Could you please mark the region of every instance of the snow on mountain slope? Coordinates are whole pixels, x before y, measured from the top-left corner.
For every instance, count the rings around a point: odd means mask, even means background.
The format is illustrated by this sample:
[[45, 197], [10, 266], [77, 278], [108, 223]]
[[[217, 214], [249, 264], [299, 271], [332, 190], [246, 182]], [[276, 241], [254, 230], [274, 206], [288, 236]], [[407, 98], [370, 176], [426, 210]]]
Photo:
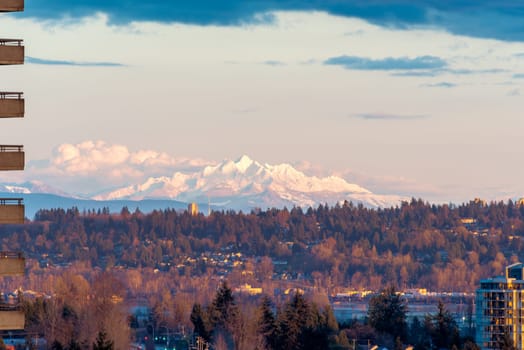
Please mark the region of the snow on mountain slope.
[[0, 192], [7, 193], [31, 194], [40, 193], [50, 194], [67, 197], [76, 198], [78, 197], [67, 193], [63, 191], [48, 185], [40, 181], [32, 180], [34, 181], [29, 181], [19, 184], [10, 184], [8, 183], [0, 184]]
[[129, 200], [156, 199], [170, 199], [186, 202], [206, 202], [219, 203], [226, 208], [241, 209], [293, 206], [307, 207], [325, 203], [332, 204], [346, 200], [372, 207], [385, 207], [398, 204], [403, 198], [396, 196], [385, 196], [377, 195], [358, 185], [349, 183], [343, 179], [335, 176], [320, 178], [313, 176], [308, 176], [287, 164], [272, 165], [260, 163], [251, 159], [247, 156], [243, 156], [236, 161], [226, 160], [214, 166], [208, 166], [199, 171], [192, 173], [185, 173], [177, 172], [171, 177], [162, 177], [150, 178], [142, 184], [129, 186], [99, 194], [92, 199], [105, 200], [125, 199]]

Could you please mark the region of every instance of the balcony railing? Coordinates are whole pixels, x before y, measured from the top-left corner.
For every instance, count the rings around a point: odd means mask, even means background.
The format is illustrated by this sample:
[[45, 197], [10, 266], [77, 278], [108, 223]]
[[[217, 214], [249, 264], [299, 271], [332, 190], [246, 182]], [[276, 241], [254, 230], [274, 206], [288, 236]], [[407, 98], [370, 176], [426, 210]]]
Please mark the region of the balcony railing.
[[0, 145], [0, 171], [20, 170], [24, 170], [25, 164], [25, 153], [22, 145]]
[[24, 117], [25, 111], [25, 101], [23, 96], [23, 92], [4, 92], [0, 91], [0, 118], [20, 118]]
[[0, 12], [11, 12], [24, 11], [24, 0], [1, 0], [0, 3]]
[[5, 65], [24, 64], [24, 48], [22, 39], [0, 39], [0, 65]]
[[24, 313], [21, 306], [20, 293], [16, 295], [11, 294], [6, 298], [3, 293], [0, 296], [0, 330], [13, 330], [24, 329]]
[[0, 198], [0, 224], [23, 224], [25, 217], [25, 207], [23, 203], [23, 198]]

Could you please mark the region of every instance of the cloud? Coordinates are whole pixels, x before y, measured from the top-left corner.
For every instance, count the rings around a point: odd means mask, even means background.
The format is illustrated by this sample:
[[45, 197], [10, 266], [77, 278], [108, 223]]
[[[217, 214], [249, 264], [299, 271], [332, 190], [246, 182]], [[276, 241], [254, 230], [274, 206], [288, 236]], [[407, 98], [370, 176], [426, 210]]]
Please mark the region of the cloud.
[[258, 109], [260, 108], [245, 108], [241, 109], [236, 109], [232, 111], [232, 113], [237, 114], [249, 114], [254, 113], [260, 110]]
[[112, 168], [116, 166], [130, 166], [135, 168], [135, 171], [142, 172], [149, 171], [155, 172], [159, 170], [163, 171], [167, 168], [179, 169], [183, 167], [203, 166], [209, 163], [198, 160], [178, 159], [170, 156], [166, 153], [152, 150], [140, 150], [133, 152], [123, 145], [113, 144], [109, 144], [103, 141], [93, 141], [89, 140], [78, 144], [61, 144], [55, 150], [51, 162], [57, 169], [70, 174], [88, 174], [91, 172], [96, 172], [106, 168]]
[[427, 27], [438, 28], [456, 34], [474, 37], [489, 38], [510, 41], [524, 41], [524, 27], [522, 27], [522, 15], [524, 11], [524, 5], [521, 1], [505, 0], [496, 1], [488, 0], [464, 1], [406, 0], [355, 0], [351, 1], [329, 0], [274, 0], [256, 1], [234, 0], [219, 1], [213, 0], [179, 0], [175, 2], [162, 0], [141, 1], [137, 0], [77, 0], [73, 1], [53, 0], [34, 0], [26, 3], [26, 15], [44, 20], [55, 19], [69, 19], [90, 16], [97, 13], [106, 13], [113, 23], [129, 23], [135, 21], [151, 21], [169, 23], [175, 22], [202, 25], [240, 25], [248, 23], [270, 23], [275, 19], [270, 13], [274, 11], [320, 11], [339, 16], [359, 18], [384, 27], [401, 29]]
[[365, 32], [365, 31], [361, 29], [359, 30], [350, 31], [343, 34], [346, 36], [360, 36], [366, 33]]
[[439, 70], [427, 71], [422, 71], [416, 70], [414, 71], [410, 71], [394, 72], [391, 74], [392, 76], [407, 77], [434, 77], [443, 73]]
[[363, 113], [359, 114], [352, 115], [354, 116], [352, 117], [367, 120], [414, 120], [425, 119], [429, 117], [426, 115], [400, 115], [384, 113]]
[[425, 183], [409, 178], [397, 176], [377, 176], [367, 175], [351, 171], [346, 171], [336, 175], [338, 175], [348, 181], [358, 183], [375, 193], [386, 194], [392, 194], [410, 197], [423, 198], [427, 200], [445, 197], [443, 194], [443, 189], [431, 184]]
[[460, 69], [442, 68], [437, 69], [429, 70], [421, 70], [403, 71], [395, 72], [391, 73], [392, 76], [407, 77], [434, 77], [447, 74], [456, 75], [464, 75], [487, 74], [493, 74], [506, 73], [509, 71], [505, 69], [468, 69]]
[[464, 75], [485, 74], [494, 74], [505, 73], [509, 71], [505, 69], [498, 69], [494, 68], [492, 69], [476, 69], [478, 70], [472, 69], [448, 69], [441, 71], [444, 73], [448, 73], [456, 75]]
[[275, 60], [266, 60], [268, 61], [264, 61], [263, 64], [273, 66], [283, 66], [287, 65], [283, 62]]
[[329, 65], [338, 65], [347, 69], [358, 70], [418, 70], [437, 69], [445, 67], [447, 63], [439, 57], [431, 56], [421, 56], [413, 58], [404, 57], [396, 58], [391, 57], [380, 59], [372, 59], [363, 57], [345, 56], [332, 57], [324, 61], [324, 64]]
[[176, 158], [166, 153], [152, 150], [143, 150], [131, 151], [127, 146], [116, 144], [110, 144], [103, 141], [93, 141], [89, 140], [76, 144], [65, 143], [56, 147], [48, 161], [32, 161], [28, 163], [24, 175], [27, 179], [37, 178], [53, 186], [62, 188], [66, 191], [78, 193], [80, 188], [86, 190], [84, 194], [113, 186], [119, 186], [133, 182], [145, 180], [150, 177], [164, 176], [178, 172], [185, 172], [198, 170], [213, 163], [199, 159]]
[[421, 183], [413, 179], [395, 176], [375, 176], [348, 169], [339, 170], [327, 169], [325, 167], [306, 161], [301, 161], [293, 164], [295, 168], [305, 173], [310, 176], [325, 177], [334, 175], [342, 178], [351, 183], [357, 184], [375, 193], [387, 195], [397, 195], [411, 197], [420, 197], [425, 199], [436, 198], [443, 195], [442, 189], [436, 186], [425, 183]]
[[452, 88], [458, 86], [454, 83], [446, 82], [440, 82], [438, 83], [424, 84], [420, 86], [425, 87], [429, 87], [446, 88]]
[[130, 153], [127, 147], [119, 145], [108, 145], [101, 141], [86, 141], [79, 144], [63, 144], [57, 147], [52, 158], [51, 163], [56, 169], [66, 174], [73, 175], [86, 175], [97, 172], [103, 169], [122, 165], [130, 158]]
[[516, 96], [520, 96], [520, 89], [514, 89], [510, 91], [507, 94], [507, 96], [513, 97]]
[[120, 67], [124, 66], [123, 64], [110, 62], [81, 62], [61, 60], [44, 59], [40, 58], [30, 57], [26, 57], [25, 62], [29, 64], [52, 65], [75, 66], [98, 67]]

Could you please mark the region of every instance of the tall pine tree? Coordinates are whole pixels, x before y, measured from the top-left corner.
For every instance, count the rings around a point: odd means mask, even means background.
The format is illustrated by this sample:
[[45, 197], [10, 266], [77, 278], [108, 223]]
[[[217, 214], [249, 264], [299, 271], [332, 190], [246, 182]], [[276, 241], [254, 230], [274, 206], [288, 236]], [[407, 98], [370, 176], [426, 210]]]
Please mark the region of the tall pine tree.
[[368, 315], [368, 323], [377, 331], [391, 335], [394, 341], [398, 336], [401, 341], [405, 342], [407, 334], [407, 322], [406, 320], [407, 306], [396, 291], [395, 287], [392, 286], [383, 290], [377, 295], [371, 298], [369, 302]]
[[277, 332], [277, 325], [276, 321], [275, 316], [272, 310], [272, 301], [268, 296], [264, 296], [258, 310], [259, 313], [258, 318], [258, 331], [262, 336], [264, 340], [265, 344], [268, 349], [275, 349]]
[[112, 350], [114, 349], [114, 345], [113, 341], [107, 338], [107, 333], [103, 330], [98, 332], [97, 338], [94, 344], [93, 345], [93, 350]]

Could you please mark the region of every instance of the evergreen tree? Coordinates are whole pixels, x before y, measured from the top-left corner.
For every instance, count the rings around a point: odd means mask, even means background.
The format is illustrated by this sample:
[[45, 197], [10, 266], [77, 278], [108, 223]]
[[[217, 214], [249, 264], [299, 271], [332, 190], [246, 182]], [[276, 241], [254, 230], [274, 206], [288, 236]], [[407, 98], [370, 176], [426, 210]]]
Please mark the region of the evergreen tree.
[[209, 309], [210, 313], [210, 320], [214, 328], [218, 327], [226, 329], [229, 324], [235, 323], [238, 319], [239, 315], [239, 311], [232, 294], [232, 291], [225, 280], [218, 289], [212, 304]]
[[193, 306], [190, 317], [191, 322], [193, 323], [194, 331], [197, 335], [203, 337], [208, 343], [210, 340], [210, 336], [208, 320], [207, 314], [202, 310], [201, 304], [196, 303]]
[[82, 349], [80, 345], [75, 339], [71, 339], [68, 346], [68, 350], [80, 350]]
[[326, 315], [323, 310], [322, 313], [316, 304], [310, 302], [309, 317], [310, 323], [305, 325], [302, 330], [301, 342], [302, 344], [302, 349], [327, 349], [329, 346], [329, 335], [334, 334], [334, 329], [330, 329], [327, 322], [330, 316], [328, 310]]
[[458, 346], [460, 342], [459, 330], [457, 325], [450, 312], [446, 308], [442, 301], [439, 301], [437, 314], [426, 316], [426, 320], [425, 324], [428, 332], [431, 338], [433, 349], [439, 349], [443, 348], [450, 349], [454, 345]]
[[300, 293], [296, 293], [289, 302], [284, 305], [284, 310], [278, 314], [278, 332], [277, 341], [274, 348], [285, 350], [302, 350], [327, 349], [330, 345], [330, 336], [332, 335], [333, 343], [336, 343], [338, 325], [334, 320], [330, 307], [320, 311], [316, 305], [309, 302]]
[[409, 330], [408, 342], [414, 345], [415, 350], [423, 350], [429, 348], [429, 344], [430, 344], [426, 330], [426, 327], [422, 324], [416, 315], [412, 320], [410, 325]]
[[275, 339], [277, 335], [277, 326], [275, 316], [272, 310], [272, 304], [271, 300], [268, 296], [264, 296], [261, 303], [259, 307], [258, 326], [258, 332], [263, 336], [267, 349], [275, 349], [276, 344]]
[[106, 332], [102, 330], [103, 331], [99, 331], [95, 343], [93, 343], [93, 350], [112, 350], [114, 349], [114, 345], [113, 341], [107, 338], [107, 334]]
[[51, 349], [54, 350], [64, 350], [64, 348], [62, 344], [57, 340], [56, 339], [52, 342], [51, 347]]
[[302, 331], [305, 327], [309, 316], [309, 305], [302, 295], [296, 292], [291, 301], [284, 306], [284, 309], [279, 316], [279, 348], [283, 350], [301, 349], [302, 347], [301, 341]]
[[392, 286], [381, 291], [378, 295], [374, 296], [370, 299], [367, 316], [368, 316], [368, 322], [377, 332], [384, 333], [391, 335], [393, 340], [399, 337], [401, 341], [405, 341], [407, 334], [407, 326], [406, 317], [407, 307], [405, 303], [397, 293], [394, 286]]
[[233, 336], [238, 329], [240, 324], [240, 315], [238, 307], [235, 302], [232, 291], [224, 280], [218, 289], [212, 304], [208, 308], [208, 313], [213, 335], [221, 334], [227, 343], [231, 348], [235, 347]]

